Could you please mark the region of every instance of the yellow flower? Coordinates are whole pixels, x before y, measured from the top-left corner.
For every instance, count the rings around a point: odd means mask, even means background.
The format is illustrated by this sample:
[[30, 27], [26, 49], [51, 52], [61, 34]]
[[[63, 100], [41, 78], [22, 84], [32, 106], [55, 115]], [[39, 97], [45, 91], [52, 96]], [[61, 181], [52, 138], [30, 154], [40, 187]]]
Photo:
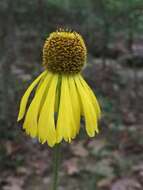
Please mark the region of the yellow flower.
[[[45, 71], [37, 77], [34, 81], [29, 87], [25, 93], [21, 101], [19, 114], [18, 117], [18, 121], [22, 119], [25, 115], [23, 127], [28, 135], [32, 137], [37, 137], [41, 143], [47, 142], [49, 146], [53, 147], [56, 143], [60, 143], [63, 139], [68, 142], [75, 138], [79, 132], [80, 128], [80, 120], [83, 115], [85, 119], [85, 127], [88, 135], [92, 137], [98, 132], [98, 128], [97, 124], [100, 117], [100, 108], [97, 100], [95, 96], [92, 91], [82, 77], [80, 73], [82, 68], [86, 62], [87, 53], [85, 44], [82, 38], [78, 33], [74, 32], [60, 30], [50, 34], [45, 43], [43, 50], [43, 64], [45, 68]], [[27, 105], [28, 99], [31, 93], [35, 88], [35, 94], [30, 104], [27, 110]]]

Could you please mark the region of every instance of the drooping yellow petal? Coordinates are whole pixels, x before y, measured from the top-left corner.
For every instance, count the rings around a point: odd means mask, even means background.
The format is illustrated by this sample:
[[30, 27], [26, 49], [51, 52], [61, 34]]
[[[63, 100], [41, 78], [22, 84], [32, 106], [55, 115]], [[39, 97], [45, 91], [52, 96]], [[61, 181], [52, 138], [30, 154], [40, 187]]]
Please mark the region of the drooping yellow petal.
[[81, 75], [79, 77], [82, 85], [83, 85], [88, 94], [91, 96], [94, 106], [95, 109], [97, 114], [98, 119], [100, 119], [101, 116], [101, 112], [99, 104], [96, 98], [96, 97], [93, 92], [84, 79], [83, 79]]
[[56, 90], [58, 79], [58, 75], [54, 74], [52, 77], [52, 81], [51, 81], [47, 96], [46, 97], [43, 107], [42, 107], [39, 119], [38, 126], [38, 132], [39, 140], [43, 143], [45, 143], [47, 141], [49, 146], [54, 146], [56, 142], [56, 131], [55, 127], [54, 114], [55, 98]]
[[47, 74], [37, 93], [35, 95], [31, 103], [27, 112], [23, 127], [26, 131], [26, 133], [30, 135], [32, 137], [36, 137], [37, 135], [37, 131], [38, 133], [37, 127], [38, 117], [40, 109], [40, 105], [43, 97], [45, 93], [47, 88], [49, 88], [49, 84], [52, 76], [52, 74], [48, 73]]
[[43, 77], [41, 79], [37, 85], [36, 88], [35, 93], [37, 93], [43, 83], [43, 82], [45, 79], [45, 77], [49, 72], [46, 72], [45, 76]]
[[93, 137], [95, 134], [95, 130], [98, 134], [97, 119], [97, 115], [95, 110], [94, 107], [91, 96], [90, 96], [88, 92], [87, 94], [87, 90], [85, 90], [85, 88], [81, 83], [80, 79], [80, 75], [77, 75], [75, 78], [75, 82], [77, 86], [78, 91], [81, 101], [83, 109], [85, 120], [87, 134], [91, 137]]
[[72, 108], [71, 106], [72, 110], [72, 111], [74, 119], [74, 124], [76, 127], [76, 131], [75, 136], [78, 132], [79, 134], [80, 126], [80, 120], [81, 110], [80, 101], [78, 93], [75, 82], [73, 76], [69, 76], [68, 78], [69, 88], [69, 95], [70, 93]]
[[55, 112], [55, 116], [57, 120], [57, 117], [59, 109], [60, 98], [61, 90], [61, 81], [62, 77], [60, 73], [59, 75], [58, 82], [56, 90], [55, 101], [55, 110], [54, 108]]
[[71, 99], [69, 89], [68, 81], [68, 77], [63, 75], [62, 77], [61, 86], [61, 91], [60, 102], [58, 115], [57, 126], [57, 143], [58, 143], [64, 138], [65, 141], [71, 142], [71, 139], [74, 138], [76, 131], [76, 126], [75, 126], [73, 114], [72, 109]]
[[41, 75], [37, 77], [29, 87], [26, 91], [22, 98], [20, 105], [20, 108], [18, 118], [17, 120], [20, 121], [23, 117], [25, 113], [26, 107], [28, 100], [29, 97], [31, 93], [34, 88], [38, 83], [41, 79], [43, 77], [46, 75], [47, 71], [44, 71], [44, 72], [40, 74]]

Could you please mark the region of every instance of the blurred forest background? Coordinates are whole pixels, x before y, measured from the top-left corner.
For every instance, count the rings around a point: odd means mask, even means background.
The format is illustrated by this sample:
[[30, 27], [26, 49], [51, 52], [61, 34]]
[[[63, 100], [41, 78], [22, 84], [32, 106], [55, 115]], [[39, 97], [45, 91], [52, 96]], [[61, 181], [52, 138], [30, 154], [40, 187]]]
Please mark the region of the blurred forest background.
[[31, 139], [25, 135], [21, 129], [21, 125], [16, 122], [20, 99], [27, 87], [36, 76], [41, 72], [42, 54], [42, 48], [45, 40], [49, 33], [56, 30], [59, 27], [67, 27], [81, 33], [85, 39], [88, 50], [88, 62], [86, 67], [83, 72], [84, 77], [96, 93], [102, 108], [103, 116], [100, 124], [101, 132], [96, 138], [90, 139], [81, 131], [80, 137], [71, 144], [63, 144], [62, 149], [63, 154], [60, 170], [60, 186], [59, 190], [127, 190], [143, 190], [143, 130], [142, 126], [143, 122], [143, 0], [36, 0], [0, 0], [0, 106], [0, 190], [50, 190], [52, 171], [52, 150], [45, 145], [39, 145], [36, 139]]

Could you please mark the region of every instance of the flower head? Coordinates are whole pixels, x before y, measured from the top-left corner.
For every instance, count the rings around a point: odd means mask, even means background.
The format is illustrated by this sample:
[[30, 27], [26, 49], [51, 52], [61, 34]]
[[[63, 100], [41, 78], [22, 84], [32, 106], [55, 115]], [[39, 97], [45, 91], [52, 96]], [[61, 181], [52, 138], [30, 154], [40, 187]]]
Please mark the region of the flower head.
[[[45, 66], [46, 70], [38, 77], [35, 80], [30, 86], [25, 93], [21, 101], [19, 114], [18, 117], [18, 121], [22, 119], [25, 115], [23, 127], [27, 133], [32, 137], [37, 137], [41, 143], [47, 142], [52, 148], [56, 143], [60, 143], [63, 139], [68, 142], [75, 138], [79, 132], [80, 128], [80, 119], [83, 115], [85, 119], [85, 126], [88, 136], [93, 137], [98, 131], [97, 123], [100, 116], [100, 108], [97, 100], [95, 96], [92, 91], [82, 77], [80, 73], [81, 70], [86, 61], [86, 47], [83, 40], [81, 36], [75, 32], [65, 31], [58, 31], [50, 34], [50, 35], [46, 41], [43, 50], [43, 65]], [[29, 96], [35, 88], [35, 95], [28, 108], [27, 109], [27, 104]]]
[[86, 47], [82, 38], [79, 34], [75, 32], [62, 31], [58, 31], [50, 34], [49, 38], [46, 41], [43, 50], [43, 63], [48, 70], [54, 73], [59, 73], [72, 74], [79, 73], [81, 70], [86, 61], [86, 56], [87, 52], [86, 51]]

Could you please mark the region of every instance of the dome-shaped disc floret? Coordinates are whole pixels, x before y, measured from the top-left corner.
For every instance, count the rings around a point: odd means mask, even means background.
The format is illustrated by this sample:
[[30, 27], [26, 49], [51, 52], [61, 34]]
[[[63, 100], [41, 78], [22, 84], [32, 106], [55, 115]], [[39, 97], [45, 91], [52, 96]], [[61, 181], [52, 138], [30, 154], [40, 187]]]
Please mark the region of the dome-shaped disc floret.
[[71, 74], [79, 73], [81, 70], [86, 61], [86, 57], [87, 53], [85, 44], [82, 38], [79, 34], [75, 32], [62, 31], [58, 31], [50, 34], [45, 43], [43, 50], [43, 63], [46, 68], [50, 71], [54, 73], [58, 73]]

